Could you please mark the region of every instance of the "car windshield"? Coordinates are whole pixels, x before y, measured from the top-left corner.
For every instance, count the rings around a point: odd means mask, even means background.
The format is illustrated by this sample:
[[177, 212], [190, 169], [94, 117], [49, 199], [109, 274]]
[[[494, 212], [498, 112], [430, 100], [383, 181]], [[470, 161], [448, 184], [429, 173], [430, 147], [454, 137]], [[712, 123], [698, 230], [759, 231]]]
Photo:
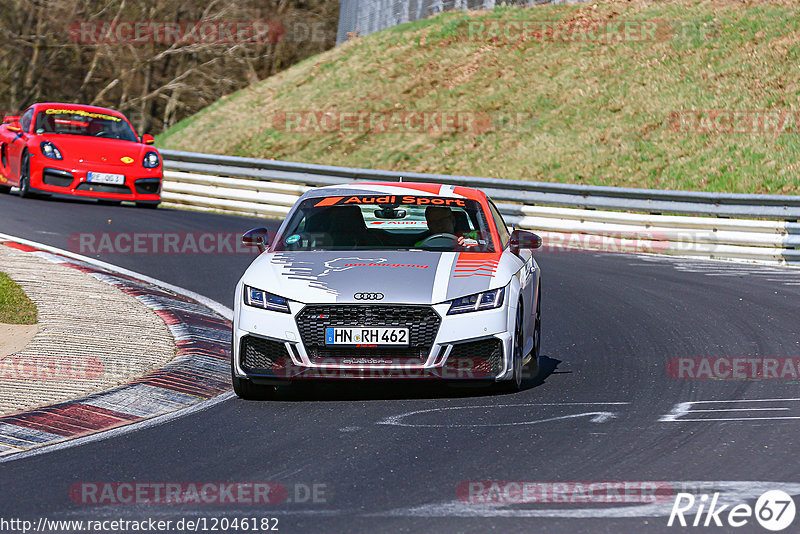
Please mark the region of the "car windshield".
[[477, 201], [467, 199], [408, 195], [357, 195], [348, 197], [311, 198], [303, 201], [294, 211], [275, 245], [275, 250], [405, 250], [416, 249], [436, 251], [494, 252], [494, 245], [484, 211]]
[[114, 115], [78, 110], [48, 108], [38, 112], [34, 130], [37, 135], [47, 133], [77, 135], [106, 138], [136, 142], [138, 139], [128, 123], [123, 119]]

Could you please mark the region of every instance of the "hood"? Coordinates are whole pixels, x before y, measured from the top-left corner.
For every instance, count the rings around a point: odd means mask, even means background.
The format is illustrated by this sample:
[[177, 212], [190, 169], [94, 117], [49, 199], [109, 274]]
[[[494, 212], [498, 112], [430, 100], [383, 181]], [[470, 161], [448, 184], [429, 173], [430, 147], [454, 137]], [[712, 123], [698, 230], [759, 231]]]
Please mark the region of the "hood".
[[[56, 134], [54, 135], [43, 135], [39, 138], [52, 142], [61, 152], [65, 161], [80, 163], [93, 163], [119, 166], [120, 168], [141, 167], [145, 153], [156, 149], [141, 143], [84, 136]], [[121, 158], [131, 158], [133, 162], [127, 163], [123, 162]]]
[[358, 293], [381, 293], [385, 297], [373, 303], [420, 304], [434, 304], [486, 290], [505, 286], [523, 264], [518, 258], [519, 265], [505, 255], [447, 252], [398, 251], [301, 251], [266, 253], [261, 254], [248, 269], [242, 279], [245, 284], [303, 303], [368, 303], [353, 297]]

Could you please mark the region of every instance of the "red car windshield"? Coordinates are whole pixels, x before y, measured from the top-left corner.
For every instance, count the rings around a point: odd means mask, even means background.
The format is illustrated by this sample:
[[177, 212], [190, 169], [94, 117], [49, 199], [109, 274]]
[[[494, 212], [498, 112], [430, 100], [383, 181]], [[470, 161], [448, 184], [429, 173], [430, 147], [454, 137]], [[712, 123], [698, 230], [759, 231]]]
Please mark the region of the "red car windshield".
[[48, 108], [38, 112], [34, 130], [34, 133], [39, 134], [50, 133], [76, 135], [105, 138], [136, 142], [139, 140], [127, 122], [123, 119], [114, 115], [78, 110]]

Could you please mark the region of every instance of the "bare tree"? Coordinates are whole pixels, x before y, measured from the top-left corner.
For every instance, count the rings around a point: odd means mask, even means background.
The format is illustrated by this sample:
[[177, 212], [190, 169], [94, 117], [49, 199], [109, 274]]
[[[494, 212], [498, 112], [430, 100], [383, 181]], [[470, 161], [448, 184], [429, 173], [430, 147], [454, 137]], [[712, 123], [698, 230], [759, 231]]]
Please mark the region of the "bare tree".
[[127, 114], [139, 131], [162, 131], [179, 120], [209, 105], [220, 97], [280, 71], [305, 58], [334, 46], [338, 11], [338, 0], [211, 0], [201, 3], [166, 0], [4, 0], [0, 14], [0, 111], [14, 112], [40, 101], [64, 101], [113, 107]]

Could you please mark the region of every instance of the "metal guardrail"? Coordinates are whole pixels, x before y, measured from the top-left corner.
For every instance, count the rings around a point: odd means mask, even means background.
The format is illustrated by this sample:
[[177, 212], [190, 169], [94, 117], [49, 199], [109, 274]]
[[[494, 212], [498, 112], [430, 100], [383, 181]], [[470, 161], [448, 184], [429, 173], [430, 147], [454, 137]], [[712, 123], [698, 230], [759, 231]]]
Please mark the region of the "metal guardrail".
[[725, 217], [745, 217], [799, 221], [800, 217], [800, 196], [776, 195], [757, 195], [661, 190], [522, 181], [492, 178], [387, 171], [286, 162], [282, 161], [162, 150], [166, 168], [184, 171], [273, 180], [283, 180], [315, 186], [335, 184], [363, 180], [377, 181], [418, 181], [470, 186], [480, 188], [497, 201], [577, 207], [588, 209], [603, 209]]
[[731, 259], [740, 259], [789, 264], [800, 263], [800, 207], [800, 196], [730, 194], [607, 187], [432, 174], [409, 173], [286, 162], [281, 161], [163, 150], [165, 173], [163, 198], [166, 203], [270, 217], [283, 217], [301, 194], [310, 187], [364, 181], [419, 181], [479, 187], [496, 201], [507, 222], [543, 233], [545, 241], [571, 247], [627, 250]]

